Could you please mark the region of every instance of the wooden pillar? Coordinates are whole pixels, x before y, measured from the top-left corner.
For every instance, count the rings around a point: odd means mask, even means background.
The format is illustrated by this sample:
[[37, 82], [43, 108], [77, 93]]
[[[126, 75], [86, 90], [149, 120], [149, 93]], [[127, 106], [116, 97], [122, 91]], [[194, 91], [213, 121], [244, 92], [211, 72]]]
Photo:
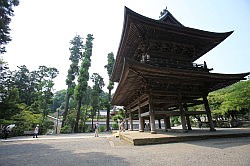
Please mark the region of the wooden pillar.
[[166, 129], [171, 129], [170, 116], [167, 116], [165, 117], [166, 121]]
[[140, 99], [139, 100], [138, 104], [139, 108], [138, 110], [139, 124], [139, 132], [144, 132], [144, 127], [143, 118], [141, 116], [141, 112]]
[[207, 95], [203, 95], [203, 99], [204, 105], [207, 115], [209, 123], [210, 129], [210, 131], [216, 131], [215, 127], [214, 129], [214, 124], [212, 120], [211, 111], [209, 107], [208, 100], [207, 99]]
[[131, 112], [129, 113], [130, 125], [130, 129], [129, 130], [133, 131], [133, 116]]
[[125, 109], [125, 127], [126, 125], [125, 129], [128, 130], [128, 122], [127, 109]]
[[150, 120], [151, 134], [156, 134], [157, 133], [156, 130], [155, 121], [155, 117], [153, 105], [153, 100], [151, 94], [149, 94], [149, 106]]
[[128, 130], [128, 118], [126, 118], [125, 122], [126, 126], [126, 130]]
[[169, 121], [169, 118], [170, 120], [169, 116], [168, 116], [164, 117], [165, 132], [166, 131], [168, 131], [168, 129], [172, 129], [171, 128]]
[[185, 114], [184, 116], [184, 111], [181, 99], [181, 97], [179, 97], [179, 107], [181, 119], [182, 127], [183, 130], [187, 130], [186, 121]]
[[158, 119], [159, 130], [160, 128], [161, 130], [161, 119]]
[[[192, 130], [191, 126], [190, 119], [189, 115], [186, 114], [185, 116], [186, 116], [186, 119], [188, 130]], [[184, 104], [184, 107], [185, 113], [189, 112], [188, 111], [188, 109], [186, 104]]]

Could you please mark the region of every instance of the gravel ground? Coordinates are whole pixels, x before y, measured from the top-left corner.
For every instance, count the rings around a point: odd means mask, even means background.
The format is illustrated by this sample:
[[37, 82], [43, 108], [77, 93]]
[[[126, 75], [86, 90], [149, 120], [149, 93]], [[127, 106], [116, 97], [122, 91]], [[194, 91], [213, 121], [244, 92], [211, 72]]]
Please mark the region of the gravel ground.
[[133, 146], [110, 135], [106, 136], [95, 137], [75, 137], [71, 139], [36, 139], [5, 142], [0, 142], [0, 166], [64, 166], [76, 166], [80, 165], [85, 166], [110, 166], [114, 165], [119, 166], [127, 166], [131, 165], [136, 166], [172, 165], [183, 166], [193, 165], [212, 166], [216, 165], [235, 166], [250, 166], [250, 137], [232, 138], [211, 139], [199, 141], [191, 141], [187, 142], [141, 146]]

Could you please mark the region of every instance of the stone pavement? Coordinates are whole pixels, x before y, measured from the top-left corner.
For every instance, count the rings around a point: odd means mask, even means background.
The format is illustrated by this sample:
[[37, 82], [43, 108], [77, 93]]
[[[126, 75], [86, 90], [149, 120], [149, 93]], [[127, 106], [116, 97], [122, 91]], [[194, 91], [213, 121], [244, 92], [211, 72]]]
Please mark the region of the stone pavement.
[[7, 141], [0, 141], [0, 165], [3, 166], [76, 166], [110, 166], [114, 165], [119, 166], [150, 166], [155, 165], [174, 166], [185, 166], [189, 165], [196, 166], [212, 166], [216, 165], [239, 166], [249, 166], [250, 160], [249, 154], [250, 150], [250, 137], [211, 139], [183, 142], [177, 143], [161, 144], [146, 146], [134, 146], [118, 138], [116, 138], [109, 133], [100, 134], [100, 137], [94, 137], [92, 132], [89, 134], [76, 134], [52, 136], [41, 136], [37, 139], [26, 137], [12, 138]]
[[[2, 139], [1, 142], [10, 142], [23, 141], [27, 141], [50, 140], [55, 140], [76, 139], [86, 138], [90, 138], [94, 137], [94, 133], [79, 133], [75, 134], [67, 134], [49, 135], [38, 135], [38, 138], [33, 138], [33, 136], [21, 136], [8, 138], [7, 140]], [[107, 138], [109, 137], [113, 137], [111, 133], [109, 132], [101, 132], [103, 133], [99, 133], [99, 137]]]
[[[123, 145], [125, 141], [133, 145], [143, 145], [158, 144], [176, 142], [180, 142], [206, 139], [215, 138], [246, 137], [250, 137], [250, 128], [216, 128], [217, 131], [213, 132], [209, 131], [209, 129], [203, 128], [204, 129], [193, 128], [193, 130], [187, 132], [183, 132], [179, 127], [173, 129], [166, 132], [163, 130], [158, 130], [156, 134], [152, 134], [148, 131], [143, 132], [133, 131], [127, 131], [123, 132], [113, 131], [112, 134], [109, 132], [105, 132], [99, 133], [99, 137], [106, 138], [110, 140], [111, 145], [120, 144], [122, 139]], [[39, 138], [34, 138], [31, 136], [26, 136], [12, 137], [5, 140], [1, 139], [1, 142], [5, 142], [28, 141], [56, 140], [75, 139], [90, 138], [94, 137], [94, 133], [79, 133], [77, 134], [69, 134], [47, 135], [39, 135]], [[111, 139], [119, 136], [120, 140], [118, 144], [116, 139]]]
[[[3, 166], [59, 166], [76, 166], [80, 165], [87, 166], [108, 166], [112, 165], [123, 166], [153, 166], [151, 165], [182, 166], [190, 165], [195, 166], [212, 166], [216, 165], [239, 166], [249, 166], [250, 160], [249, 151], [250, 153], [250, 141], [249, 137], [226, 138], [198, 140], [165, 144], [159, 144], [147, 146], [134, 146], [121, 139], [116, 137], [110, 133], [101, 133], [99, 137], [94, 137], [94, 133], [82, 133], [84, 134], [55, 135], [39, 136], [39, 138], [25, 137], [18, 137], [0, 141], [0, 165]], [[161, 134], [149, 134], [153, 136], [161, 136]], [[221, 131], [217, 130], [215, 133], [226, 132], [225, 130]], [[133, 132], [135, 136], [142, 133], [137, 132]], [[141, 134], [150, 135], [146, 132]], [[199, 131], [199, 133], [205, 132], [207, 131]], [[180, 134], [189, 134], [187, 133], [177, 133]]]

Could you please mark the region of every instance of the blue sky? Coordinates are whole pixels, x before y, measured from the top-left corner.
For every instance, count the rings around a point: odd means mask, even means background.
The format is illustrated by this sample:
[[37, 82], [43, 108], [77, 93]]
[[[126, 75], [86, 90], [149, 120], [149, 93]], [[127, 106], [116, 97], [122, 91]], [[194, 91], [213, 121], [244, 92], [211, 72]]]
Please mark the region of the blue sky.
[[250, 72], [250, 1], [246, 0], [153, 0], [107, 0], [103, 1], [99, 0], [52, 0], [21, 0], [20, 5], [14, 9], [15, 13], [10, 26], [12, 30], [11, 32], [12, 40], [7, 46], [7, 52], [3, 56], [4, 60], [8, 62], [12, 70], [16, 69], [16, 66], [25, 65], [31, 70], [38, 69], [38, 65], [44, 65], [50, 67], [55, 67], [59, 70], [60, 74], [55, 80], [55, 90], [60, 90], [66, 88], [65, 81], [70, 62], [68, 59], [70, 55], [69, 48], [70, 46], [69, 41], [77, 34], [85, 38], [88, 33], [94, 34], [92, 64], [90, 70], [90, 74], [95, 72], [100, 74], [105, 79], [106, 84], [108, 80], [106, 70], [103, 66], [107, 64], [107, 53], [112, 52], [116, 55], [119, 44], [122, 31], [124, 12], [124, 5], [138, 13], [150, 18], [158, 19], [161, 11], [167, 6], [168, 10], [173, 14], [175, 18], [185, 26], [198, 29], [215, 32], [223, 32], [234, 31], [234, 33], [218, 46], [198, 60], [197, 63], [202, 63], [206, 61], [209, 68], [215, 68], [212, 72], [219, 73], [237, 73]]

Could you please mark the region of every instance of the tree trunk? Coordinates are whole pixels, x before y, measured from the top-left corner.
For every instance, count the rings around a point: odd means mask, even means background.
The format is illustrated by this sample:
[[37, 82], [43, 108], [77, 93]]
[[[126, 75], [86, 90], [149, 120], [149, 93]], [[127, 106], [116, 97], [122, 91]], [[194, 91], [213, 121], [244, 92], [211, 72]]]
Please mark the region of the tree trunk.
[[[94, 123], [93, 122], [94, 116], [92, 111], [91, 115], [92, 122], [91, 120], [92, 124], [92, 131], [94, 131], [94, 125], [93, 127]], [[91, 110], [93, 111], [95, 110]]]
[[64, 127], [66, 120], [68, 112], [69, 104], [69, 102], [70, 96], [67, 92], [66, 97], [65, 110], [63, 114], [62, 126], [60, 127]]
[[76, 120], [75, 124], [74, 133], [78, 133], [78, 127], [79, 129], [78, 125], [79, 127], [79, 122], [81, 110], [81, 102], [82, 98], [81, 97], [78, 101], [77, 108], [77, 113]]
[[111, 89], [109, 89], [109, 105], [107, 109], [107, 113], [106, 124], [106, 130], [109, 131], [110, 131], [110, 109], [111, 95]]

